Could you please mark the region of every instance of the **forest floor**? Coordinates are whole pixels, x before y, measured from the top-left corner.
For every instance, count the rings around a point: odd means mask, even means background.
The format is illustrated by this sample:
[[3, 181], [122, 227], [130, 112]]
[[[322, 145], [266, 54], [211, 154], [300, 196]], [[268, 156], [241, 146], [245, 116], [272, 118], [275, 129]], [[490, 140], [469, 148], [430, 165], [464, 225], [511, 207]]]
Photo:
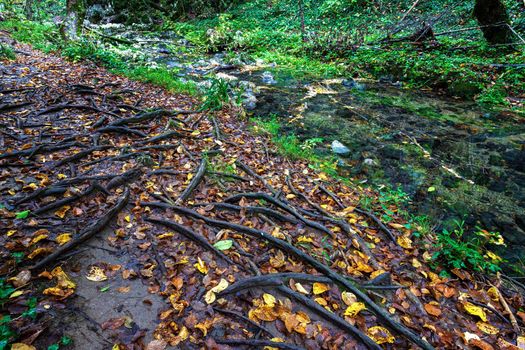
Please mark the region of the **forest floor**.
[[482, 276], [455, 269], [451, 279], [439, 277], [428, 263], [432, 243], [427, 237], [415, 242], [400, 216], [386, 226], [374, 215], [356, 206], [363, 189], [349, 187], [309, 168], [307, 161], [285, 159], [277, 153], [268, 135], [252, 133], [253, 128], [238, 109], [210, 113], [198, 112], [199, 102], [191, 97], [170, 94], [161, 88], [115, 76], [91, 63], [76, 64], [17, 44], [17, 59], [1, 62], [0, 120], [1, 272], [6, 278], [1, 285], [1, 340], [16, 349], [57, 348], [93, 349], [236, 348], [326, 349], [437, 348], [521, 349], [524, 345], [523, 284], [503, 276]]

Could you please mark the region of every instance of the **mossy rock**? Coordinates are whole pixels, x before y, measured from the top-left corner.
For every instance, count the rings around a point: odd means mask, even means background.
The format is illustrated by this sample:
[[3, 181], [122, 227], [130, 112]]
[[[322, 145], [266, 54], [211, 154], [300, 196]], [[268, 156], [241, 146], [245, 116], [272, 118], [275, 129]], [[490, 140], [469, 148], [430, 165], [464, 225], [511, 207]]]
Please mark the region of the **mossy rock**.
[[481, 92], [481, 88], [478, 83], [470, 81], [461, 80], [457, 80], [448, 85], [448, 89], [449, 93], [456, 96], [469, 99], [473, 99], [474, 97]]

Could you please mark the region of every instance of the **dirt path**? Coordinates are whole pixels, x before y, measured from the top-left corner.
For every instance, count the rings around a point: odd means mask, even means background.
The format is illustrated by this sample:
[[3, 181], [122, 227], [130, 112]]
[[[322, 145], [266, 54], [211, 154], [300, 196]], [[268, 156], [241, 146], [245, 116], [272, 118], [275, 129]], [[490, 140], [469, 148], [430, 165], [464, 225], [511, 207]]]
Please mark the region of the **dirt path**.
[[[367, 214], [354, 209], [362, 190], [349, 188], [308, 167], [307, 162], [286, 160], [276, 153], [265, 135], [250, 134], [250, 125], [231, 110], [214, 114], [194, 113], [199, 104], [191, 98], [170, 94], [156, 87], [127, 80], [89, 64], [77, 64], [21, 47], [29, 55], [20, 55], [14, 62], [2, 62], [0, 88], [0, 166], [2, 273], [19, 292], [12, 292], [1, 313], [12, 317], [9, 327], [20, 336], [16, 341], [44, 349], [66, 335], [73, 338], [76, 349], [107, 349], [118, 343], [120, 349], [207, 348], [261, 348], [267, 345], [288, 349], [410, 348], [410, 343], [426, 348], [460, 348], [469, 345], [510, 349], [520, 331], [511, 325], [523, 305], [519, 290], [500, 287], [503, 294], [496, 298], [487, 280], [479, 280], [465, 271], [456, 271], [456, 279], [439, 278], [425, 263], [423, 243], [410, 240], [411, 233], [398, 218], [386, 226]], [[35, 311], [34, 317], [18, 316], [30, 309]], [[30, 300], [36, 296], [38, 304], [32, 308]], [[505, 313], [505, 300], [513, 314]]]

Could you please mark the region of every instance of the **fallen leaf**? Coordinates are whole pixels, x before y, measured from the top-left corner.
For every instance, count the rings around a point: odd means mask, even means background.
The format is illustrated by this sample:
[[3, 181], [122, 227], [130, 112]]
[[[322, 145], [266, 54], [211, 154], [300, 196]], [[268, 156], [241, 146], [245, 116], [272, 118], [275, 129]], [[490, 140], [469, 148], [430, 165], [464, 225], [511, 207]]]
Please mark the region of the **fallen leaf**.
[[56, 237], [56, 242], [60, 245], [62, 245], [70, 241], [72, 236], [68, 233], [63, 233]]
[[483, 332], [487, 334], [491, 334], [492, 335], [497, 334], [499, 333], [499, 329], [495, 327], [488, 323], [479, 321], [476, 324], [478, 328], [479, 329]]
[[11, 345], [11, 350], [36, 350], [36, 348], [34, 346], [21, 343], [15, 343]]
[[431, 302], [426, 304], [425, 303], [424, 307], [428, 314], [432, 315], [433, 316], [438, 317], [440, 316], [442, 312], [440, 308], [439, 309], [439, 304], [436, 302]]
[[483, 308], [475, 305], [469, 302], [464, 302], [463, 306], [465, 310], [466, 311], [470, 314], [476, 316], [478, 316], [481, 320], [485, 322], [487, 321], [487, 317], [485, 312]]
[[380, 326], [376, 326], [369, 328], [367, 331], [368, 336], [378, 344], [390, 343], [394, 343], [395, 339], [391, 334], [388, 329], [385, 328]]
[[263, 294], [263, 299], [266, 305], [267, 305], [270, 307], [274, 307], [276, 303], [276, 299], [273, 295], [266, 293]]
[[96, 266], [91, 266], [90, 270], [86, 276], [87, 279], [91, 281], [98, 282], [104, 281], [108, 279], [104, 272], [100, 267]]
[[58, 211], [55, 212], [55, 215], [62, 219], [64, 218], [66, 214], [71, 208], [71, 207], [66, 205], [66, 206], [61, 207]]
[[355, 302], [348, 306], [344, 313], [345, 316], [354, 317], [356, 317], [359, 313], [361, 311], [365, 309], [366, 309], [366, 305], [362, 302]]
[[167, 346], [167, 342], [163, 340], [154, 340], [150, 342], [149, 342], [146, 347], [146, 350], [164, 350]]
[[323, 283], [315, 282], [313, 285], [313, 293], [316, 295], [322, 294], [323, 293], [331, 289], [332, 288], [328, 285]]
[[208, 269], [204, 261], [201, 260], [199, 256], [198, 258], [198, 262], [194, 264], [194, 267], [196, 267], [198, 271], [202, 273], [202, 274], [206, 274], [208, 273]]
[[221, 240], [212, 245], [217, 249], [221, 251], [227, 250], [231, 248], [233, 245], [233, 240]]

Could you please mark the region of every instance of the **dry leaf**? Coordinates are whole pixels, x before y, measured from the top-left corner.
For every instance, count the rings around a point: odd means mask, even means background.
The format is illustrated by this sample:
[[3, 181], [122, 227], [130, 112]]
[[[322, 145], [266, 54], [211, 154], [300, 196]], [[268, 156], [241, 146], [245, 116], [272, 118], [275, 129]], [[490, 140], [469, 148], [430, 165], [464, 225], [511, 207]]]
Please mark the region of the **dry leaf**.
[[390, 343], [394, 343], [395, 339], [391, 334], [388, 329], [385, 328], [380, 326], [375, 326], [368, 329], [367, 333], [371, 339], [375, 341], [378, 344]]
[[315, 282], [313, 285], [313, 293], [316, 295], [318, 295], [330, 290], [332, 288], [328, 285], [323, 283]]
[[96, 266], [92, 266], [89, 271], [86, 277], [87, 279], [91, 281], [98, 282], [104, 281], [108, 279], [104, 272], [100, 267]]
[[344, 313], [345, 316], [353, 317], [352, 318], [357, 316], [359, 312], [365, 309], [366, 309], [366, 305], [362, 302], [355, 302], [348, 306]]
[[483, 308], [475, 305], [469, 302], [464, 302], [463, 306], [468, 313], [472, 315], [477, 316], [483, 321], [485, 322], [487, 321], [487, 317], [485, 312]]

